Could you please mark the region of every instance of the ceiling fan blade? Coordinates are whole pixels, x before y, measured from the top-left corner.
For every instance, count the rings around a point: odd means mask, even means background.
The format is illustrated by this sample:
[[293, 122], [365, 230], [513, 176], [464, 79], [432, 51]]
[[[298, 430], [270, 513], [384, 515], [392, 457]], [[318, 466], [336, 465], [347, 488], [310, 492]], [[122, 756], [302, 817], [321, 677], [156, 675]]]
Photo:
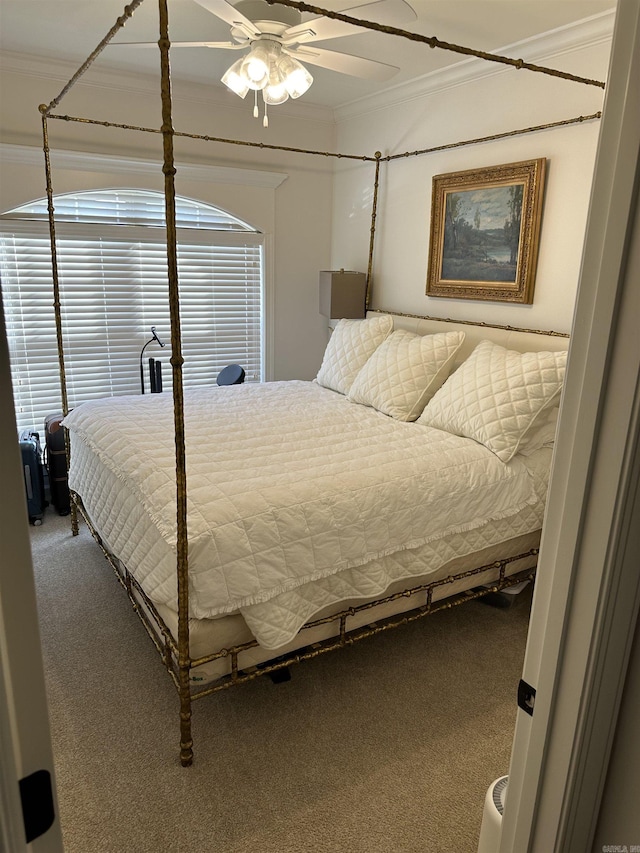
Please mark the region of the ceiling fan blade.
[[394, 26], [413, 21], [417, 19], [416, 12], [407, 0], [368, 0], [366, 2], [352, 6], [346, 9], [335, 9], [344, 13], [344, 14], [379, 23]]
[[[246, 48], [246, 44], [241, 44], [233, 42], [186, 41], [184, 42], [171, 42], [171, 48], [178, 47], [201, 47], [221, 49], [228, 49], [237, 50]], [[157, 42], [111, 42], [110, 46], [140, 47], [145, 48], [158, 48]]]
[[232, 27], [242, 30], [250, 39], [254, 38], [260, 33], [251, 21], [241, 12], [225, 0], [194, 0], [201, 6], [224, 21]]
[[[343, 37], [365, 32], [364, 28], [331, 18], [323, 17], [317, 17], [285, 30], [283, 41], [285, 45], [296, 43], [305, 44], [311, 42]], [[370, 21], [391, 26], [402, 24], [416, 19], [416, 14], [412, 7], [404, 0], [373, 0], [373, 1], [342, 10], [344, 14]]]
[[296, 58], [305, 63], [314, 65], [348, 75], [382, 82], [389, 79], [399, 71], [398, 67], [393, 66], [356, 56], [318, 48], [314, 45], [307, 47], [306, 45], [294, 50], [287, 50]]

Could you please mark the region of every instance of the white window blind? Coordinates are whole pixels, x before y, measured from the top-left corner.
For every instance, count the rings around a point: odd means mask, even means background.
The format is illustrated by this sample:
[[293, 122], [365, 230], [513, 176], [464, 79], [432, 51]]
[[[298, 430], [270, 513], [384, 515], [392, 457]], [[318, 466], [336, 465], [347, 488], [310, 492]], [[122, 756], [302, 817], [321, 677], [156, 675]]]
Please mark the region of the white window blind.
[[[55, 195], [54, 204], [56, 221], [67, 221], [115, 224], [164, 226], [165, 206], [164, 194], [139, 190], [128, 189], [95, 191]], [[220, 209], [183, 197], [176, 197], [176, 223], [180, 226], [214, 230], [253, 231], [250, 226]], [[7, 216], [12, 218], [39, 219], [48, 220], [47, 199], [40, 199], [14, 209]]]
[[[147, 357], [161, 361], [164, 392], [171, 391], [170, 338], [165, 230], [157, 224], [163, 215], [163, 197], [158, 194], [118, 191], [55, 198], [54, 204], [64, 212], [56, 227], [67, 388], [70, 408], [87, 399], [111, 395], [140, 393], [140, 353], [154, 326], [165, 347], [151, 343], [144, 352], [145, 388], [149, 391]], [[244, 367], [248, 381], [262, 379], [263, 321], [263, 257], [262, 236], [220, 210], [179, 198], [177, 208], [178, 229], [178, 260], [184, 387], [211, 384], [226, 363], [239, 363]], [[18, 425], [42, 430], [44, 416], [61, 408], [48, 227], [36, 203], [0, 218], [0, 270]], [[83, 210], [87, 218], [100, 217], [100, 223], [82, 221]], [[111, 200], [113, 217], [108, 217]]]

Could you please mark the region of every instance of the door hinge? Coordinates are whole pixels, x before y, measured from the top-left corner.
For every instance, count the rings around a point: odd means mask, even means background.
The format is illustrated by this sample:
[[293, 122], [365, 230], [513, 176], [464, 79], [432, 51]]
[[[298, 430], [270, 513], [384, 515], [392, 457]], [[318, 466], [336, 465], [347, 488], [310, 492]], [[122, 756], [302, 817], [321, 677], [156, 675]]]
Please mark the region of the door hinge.
[[517, 703], [519, 707], [532, 717], [535, 703], [536, 690], [523, 680], [521, 679], [518, 686]]
[[19, 785], [26, 838], [27, 843], [44, 834], [53, 824], [55, 816], [51, 776], [47, 770], [39, 770], [19, 780]]

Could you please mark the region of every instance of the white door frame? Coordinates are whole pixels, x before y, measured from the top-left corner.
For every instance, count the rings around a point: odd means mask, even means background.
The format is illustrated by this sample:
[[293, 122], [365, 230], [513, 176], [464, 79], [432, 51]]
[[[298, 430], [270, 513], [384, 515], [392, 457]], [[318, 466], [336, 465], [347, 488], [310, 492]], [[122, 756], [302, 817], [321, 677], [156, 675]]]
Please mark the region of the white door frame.
[[637, 0], [618, 0], [615, 31], [565, 387], [523, 675], [523, 679], [537, 690], [533, 717], [518, 711], [499, 853], [583, 853], [591, 849], [639, 609], [640, 587], [637, 527], [640, 517], [637, 498], [640, 479], [639, 423], [640, 419], [640, 214], [638, 207], [640, 132], [640, 5]]
[[[3, 477], [0, 493], [0, 540], [2, 544], [2, 559], [0, 563], [0, 784], [0, 848], [11, 852], [60, 853], [63, 849], [55, 790], [55, 782], [38, 621], [23, 476], [19, 450], [3, 312], [0, 294], [0, 441]], [[19, 788], [19, 780], [42, 770], [48, 771], [52, 782], [55, 818], [53, 824], [45, 833], [26, 844]]]

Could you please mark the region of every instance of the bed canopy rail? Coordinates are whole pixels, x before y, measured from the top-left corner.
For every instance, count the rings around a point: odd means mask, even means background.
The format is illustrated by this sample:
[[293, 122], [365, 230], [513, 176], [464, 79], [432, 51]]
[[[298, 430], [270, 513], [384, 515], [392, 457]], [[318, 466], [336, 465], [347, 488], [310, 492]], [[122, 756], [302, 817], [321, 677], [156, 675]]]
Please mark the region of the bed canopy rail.
[[332, 11], [297, 0], [265, 0], [270, 5], [281, 5], [297, 9], [302, 12], [307, 12], [382, 33], [399, 37], [435, 48], [510, 66], [519, 70], [523, 69], [604, 89], [606, 84], [602, 81], [583, 77], [559, 70], [526, 62], [522, 60], [483, 51], [443, 41], [434, 36], [427, 36], [395, 27], [357, 18], [344, 13]]
[[[601, 119], [602, 111], [597, 111], [592, 114], [579, 116], [479, 137], [472, 138], [402, 153], [383, 155], [379, 152], [373, 155], [333, 152], [245, 140], [179, 131], [174, 129], [173, 137], [270, 150], [312, 155], [328, 158], [376, 163], [377, 161], [386, 162], [479, 144], [586, 122]], [[157, 134], [162, 134], [162, 129], [75, 116], [67, 114], [48, 113], [46, 118], [73, 123], [89, 124], [103, 127]]]
[[[383, 155], [378, 150], [374, 155], [356, 154], [325, 151], [221, 137], [173, 130], [173, 137], [277, 151], [370, 163], [375, 163], [375, 170], [373, 186], [370, 237], [366, 281], [365, 307], [369, 310], [371, 302], [374, 249], [379, 184], [380, 164], [460, 148], [587, 122], [601, 119], [603, 112], [597, 111], [592, 114], [579, 116], [479, 137], [472, 138], [402, 153]], [[45, 119], [59, 120], [71, 123], [89, 124], [102, 127], [156, 134], [162, 134], [162, 129], [94, 119], [66, 114], [46, 113], [46, 105], [41, 105], [40, 109], [43, 114], [43, 135], [45, 139], [45, 153], [48, 183], [50, 173], [48, 139]]]
[[[378, 150], [373, 156], [321, 151], [181, 132], [173, 128], [171, 81], [168, 0], [158, 0], [159, 16], [160, 92], [162, 108], [162, 127], [151, 128], [54, 113], [55, 109], [135, 12], [144, 0], [132, 0], [103, 39], [53, 100], [38, 107], [41, 115], [51, 254], [55, 320], [63, 413], [68, 414], [68, 402], [58, 263], [57, 259], [54, 202], [48, 120], [60, 120], [162, 135], [168, 271], [168, 295], [171, 324], [174, 418], [176, 465], [176, 508], [178, 611], [178, 644], [169, 641], [170, 633], [161, 623], [161, 634], [166, 639], [160, 650], [168, 665], [171, 650], [176, 654], [176, 665], [169, 666], [180, 697], [180, 759], [183, 766], [192, 764], [191, 705], [193, 699], [214, 691], [207, 690], [192, 695], [189, 683], [189, 672], [194, 662], [190, 659], [187, 522], [187, 489], [182, 368], [184, 362], [180, 331], [180, 311], [175, 210], [175, 165], [173, 143], [175, 137], [341, 159], [357, 160], [375, 165], [367, 277], [366, 306], [370, 307], [372, 289], [375, 228], [381, 163], [458, 147], [599, 119], [601, 112], [536, 126], [404, 153], [383, 155]], [[449, 43], [430, 37], [360, 19], [293, 0], [276, 0], [279, 4], [427, 45], [492, 62], [604, 89], [605, 83], [534, 64]], [[391, 626], [374, 627], [349, 633], [345, 629], [346, 619], [354, 613], [352, 608], [340, 615], [342, 627], [338, 647]], [[72, 533], [78, 534], [78, 511], [82, 509], [78, 496], [73, 497], [71, 515]], [[313, 649], [307, 653], [297, 653], [289, 662], [295, 662], [319, 654], [323, 650]], [[432, 612], [429, 591], [427, 604], [418, 607], [413, 618]], [[499, 589], [513, 582], [504, 577], [504, 565], [494, 588]], [[279, 662], [255, 673], [261, 674], [287, 665]], [[125, 579], [124, 583], [131, 597], [135, 582]], [[229, 683], [244, 681], [236, 675]], [[67, 437], [67, 460], [69, 464], [69, 442]]]

